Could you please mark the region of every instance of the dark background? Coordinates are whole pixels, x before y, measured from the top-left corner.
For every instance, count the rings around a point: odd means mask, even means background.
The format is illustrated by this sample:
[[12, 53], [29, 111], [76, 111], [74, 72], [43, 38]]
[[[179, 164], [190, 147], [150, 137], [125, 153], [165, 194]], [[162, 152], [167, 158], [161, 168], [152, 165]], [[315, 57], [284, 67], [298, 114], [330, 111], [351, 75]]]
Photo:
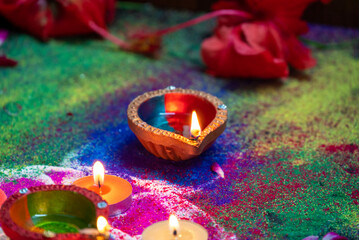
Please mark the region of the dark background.
[[[319, 2], [314, 3], [308, 7], [304, 14], [303, 18], [309, 22], [325, 24], [359, 28], [359, 0], [332, 0], [332, 2], [326, 5]], [[179, 0], [175, 1], [163, 0], [129, 0], [132, 2], [144, 2], [151, 3], [156, 6], [162, 8], [184, 9], [197, 11], [200, 10], [209, 10], [212, 3], [216, 2], [216, 0]]]

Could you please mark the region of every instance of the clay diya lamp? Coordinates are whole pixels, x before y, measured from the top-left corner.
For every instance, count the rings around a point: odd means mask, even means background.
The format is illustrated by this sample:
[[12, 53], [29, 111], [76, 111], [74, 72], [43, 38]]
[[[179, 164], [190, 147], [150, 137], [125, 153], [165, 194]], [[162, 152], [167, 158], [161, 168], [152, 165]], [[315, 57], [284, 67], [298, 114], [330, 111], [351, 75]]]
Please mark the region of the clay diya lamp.
[[[4, 232], [12, 240], [43, 240], [47, 239], [62, 240], [74, 240], [109, 239], [109, 233], [105, 232], [102, 223], [101, 230], [96, 230], [97, 219], [101, 217], [107, 218], [109, 210], [107, 202], [95, 193], [86, 189], [75, 186], [53, 185], [44, 185], [35, 187], [25, 188], [11, 196], [4, 202], [0, 211], [0, 222]], [[88, 234], [89, 229], [93, 230]]]
[[132, 201], [132, 187], [130, 183], [126, 180], [122, 178], [116, 176], [110, 175], [105, 174], [105, 169], [103, 165], [100, 161], [96, 161], [93, 167], [93, 176], [87, 176], [76, 180], [73, 184], [77, 186], [82, 187], [95, 192], [103, 198], [109, 205], [109, 212], [110, 218], [125, 212], [130, 208]]
[[[216, 97], [204, 92], [195, 90], [176, 88], [172, 86], [165, 89], [155, 91], [147, 92], [137, 97], [129, 104], [127, 112], [129, 126], [142, 144], [147, 150], [156, 156], [165, 159], [177, 161], [186, 160], [198, 156], [212, 145], [219, 135], [225, 130], [227, 119], [227, 107]], [[199, 124], [199, 129], [194, 128]]]
[[178, 220], [176, 216], [171, 215], [169, 219], [170, 220], [158, 222], [149, 226], [143, 231], [142, 236], [142, 240], [208, 240], [208, 233], [206, 229], [200, 225], [196, 223], [186, 220]]

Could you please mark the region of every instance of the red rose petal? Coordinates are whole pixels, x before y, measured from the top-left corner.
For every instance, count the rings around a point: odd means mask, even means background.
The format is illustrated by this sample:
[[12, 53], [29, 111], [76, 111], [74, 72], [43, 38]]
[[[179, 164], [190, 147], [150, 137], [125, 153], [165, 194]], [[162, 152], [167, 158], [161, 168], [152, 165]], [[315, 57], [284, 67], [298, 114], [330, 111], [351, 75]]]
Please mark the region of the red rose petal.
[[256, 22], [254, 23], [243, 23], [242, 26], [243, 33], [248, 44], [254, 48], [264, 51], [266, 50], [270, 52], [273, 57], [282, 59], [284, 58], [282, 42], [281, 38], [278, 32], [273, 25], [268, 22]]
[[290, 64], [295, 68], [301, 70], [313, 67], [316, 65], [316, 61], [311, 55], [311, 50], [305, 47], [295, 36], [292, 36], [287, 39], [286, 38], [287, 54], [286, 58], [289, 63]]
[[[284, 59], [276, 57], [280, 56], [280, 52], [276, 50], [281, 47], [275, 41], [277, 36], [273, 36], [271, 31], [267, 31], [267, 34], [262, 34], [262, 39], [255, 41], [252, 39], [251, 35], [259, 31], [258, 28], [262, 28], [264, 26], [253, 23], [251, 24], [247, 23], [244, 28], [244, 31], [242, 24], [234, 28], [222, 26], [216, 31], [216, 35], [206, 40], [202, 43], [201, 52], [203, 60], [208, 67], [210, 72], [217, 76], [228, 77], [249, 77], [272, 78], [284, 77], [288, 76], [288, 68]], [[251, 42], [247, 42], [246, 36], [247, 32]], [[270, 45], [270, 50], [265, 47]], [[271, 52], [274, 52], [275, 57]], [[263, 46], [260, 44], [265, 43]]]
[[0, 68], [1, 66], [6, 67], [13, 67], [17, 65], [17, 61], [10, 59], [5, 56], [0, 56]]
[[212, 164], [211, 169], [213, 172], [217, 173], [220, 177], [224, 179], [225, 177], [224, 178], [224, 173], [222, 169], [219, 164], [215, 162], [215, 163]]
[[[223, 0], [213, 5], [213, 9], [217, 10], [222, 9], [234, 9], [248, 12], [259, 20], [244, 23], [242, 19], [227, 17], [219, 17], [218, 24], [215, 35], [205, 40], [202, 44], [201, 52], [204, 63], [208, 66], [208, 71], [214, 75], [225, 77], [246, 77], [269, 78], [282, 78], [288, 76], [288, 64], [292, 65], [294, 68], [302, 70], [316, 66], [316, 60], [312, 57], [310, 49], [306, 48], [296, 37], [308, 31], [307, 23], [299, 19], [308, 5], [318, 0], [246, 0], [242, 2], [237, 1]], [[330, 0], [322, 0], [323, 3], [328, 3]]]

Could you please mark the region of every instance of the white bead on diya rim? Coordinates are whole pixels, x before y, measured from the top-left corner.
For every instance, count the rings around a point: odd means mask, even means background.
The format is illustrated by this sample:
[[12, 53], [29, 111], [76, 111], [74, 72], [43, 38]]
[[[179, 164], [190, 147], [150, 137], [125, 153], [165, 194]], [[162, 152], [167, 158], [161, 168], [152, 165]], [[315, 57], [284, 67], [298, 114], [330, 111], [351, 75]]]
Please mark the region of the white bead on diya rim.
[[155, 223], [156, 224], [151, 225], [144, 230], [142, 234], [142, 240], [208, 240], [208, 233], [206, 229], [202, 226], [196, 223], [186, 220], [178, 220], [175, 215], [171, 215], [168, 220], [163, 221]]

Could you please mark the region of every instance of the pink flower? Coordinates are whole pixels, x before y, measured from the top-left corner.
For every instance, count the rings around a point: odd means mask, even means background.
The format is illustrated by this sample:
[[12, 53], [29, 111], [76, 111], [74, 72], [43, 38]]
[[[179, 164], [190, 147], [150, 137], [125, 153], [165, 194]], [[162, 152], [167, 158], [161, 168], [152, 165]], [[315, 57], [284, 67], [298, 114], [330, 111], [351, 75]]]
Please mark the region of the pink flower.
[[255, 0], [234, 1], [220, 1], [213, 6], [214, 10], [225, 9], [229, 8], [248, 12], [254, 16], [254, 18], [246, 21], [242, 21], [234, 16], [228, 16], [220, 17], [214, 35], [203, 42], [201, 51], [202, 57], [210, 73], [217, 76], [230, 77], [247, 77], [270, 78], [286, 77], [289, 73], [288, 64], [299, 70], [310, 68], [316, 66], [316, 61], [311, 55], [311, 51], [302, 44], [296, 37], [308, 31], [308, 26], [300, 18], [307, 5], [317, 0], [263, 0], [259, 1]]
[[[323, 240], [347, 240], [347, 238], [339, 235], [333, 232], [330, 232], [326, 234], [322, 239]], [[309, 236], [303, 239], [304, 240], [319, 240], [319, 237], [317, 236]]]

